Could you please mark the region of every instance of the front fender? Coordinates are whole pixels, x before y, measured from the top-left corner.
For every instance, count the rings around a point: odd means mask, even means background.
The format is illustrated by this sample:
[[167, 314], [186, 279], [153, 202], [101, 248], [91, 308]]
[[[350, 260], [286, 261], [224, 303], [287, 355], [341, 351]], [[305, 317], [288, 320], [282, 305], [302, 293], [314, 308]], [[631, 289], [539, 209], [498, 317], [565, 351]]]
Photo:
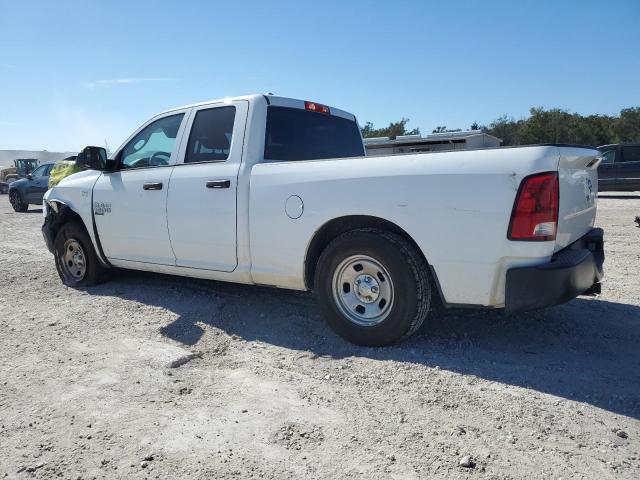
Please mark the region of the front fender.
[[95, 171], [85, 171], [66, 178], [56, 186], [47, 191], [43, 198], [43, 211], [45, 219], [42, 229], [47, 246], [52, 252], [53, 242], [60, 227], [66, 222], [74, 220], [82, 224], [85, 228], [102, 263], [107, 266], [110, 264], [102, 252], [93, 217], [92, 198], [94, 184], [102, 173]]

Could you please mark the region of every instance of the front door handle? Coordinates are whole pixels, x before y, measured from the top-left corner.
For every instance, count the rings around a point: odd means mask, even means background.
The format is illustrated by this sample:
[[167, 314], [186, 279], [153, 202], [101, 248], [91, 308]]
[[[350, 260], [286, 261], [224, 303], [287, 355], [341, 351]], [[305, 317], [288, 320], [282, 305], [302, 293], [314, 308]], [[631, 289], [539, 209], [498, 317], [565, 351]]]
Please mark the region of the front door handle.
[[218, 189], [223, 188], [229, 188], [231, 184], [231, 180], [210, 180], [206, 182], [206, 188], [214, 188]]
[[163, 186], [164, 185], [160, 182], [150, 182], [152, 183], [147, 183], [143, 184], [143, 189], [146, 190], [161, 190]]

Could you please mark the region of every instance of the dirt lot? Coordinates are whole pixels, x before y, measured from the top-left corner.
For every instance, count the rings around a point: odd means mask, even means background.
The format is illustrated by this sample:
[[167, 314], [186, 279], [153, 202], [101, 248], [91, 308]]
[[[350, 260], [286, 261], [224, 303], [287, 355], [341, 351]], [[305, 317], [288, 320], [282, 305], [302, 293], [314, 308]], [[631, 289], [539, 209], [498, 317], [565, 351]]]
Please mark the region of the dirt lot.
[[[392, 348], [357, 348], [336, 337], [325, 325], [312, 298], [306, 294], [130, 272], [118, 272], [111, 282], [83, 291], [62, 287], [40, 233], [41, 211], [15, 215], [4, 195], [0, 198], [0, 475], [9, 478], [314, 478], [399, 478], [640, 478], [640, 231], [632, 221], [640, 212], [640, 194], [600, 198], [598, 224], [606, 230], [606, 282], [598, 299], [579, 298], [561, 307], [508, 318], [495, 313], [454, 312], [430, 323], [414, 339]], [[463, 456], [470, 456], [474, 468], [459, 465]]]

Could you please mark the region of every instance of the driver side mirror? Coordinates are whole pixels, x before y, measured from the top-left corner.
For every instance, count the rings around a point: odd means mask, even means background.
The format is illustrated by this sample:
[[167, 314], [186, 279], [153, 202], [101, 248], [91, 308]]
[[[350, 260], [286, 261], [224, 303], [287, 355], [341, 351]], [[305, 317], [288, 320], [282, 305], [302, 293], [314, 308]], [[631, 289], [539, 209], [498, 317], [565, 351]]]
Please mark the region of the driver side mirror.
[[108, 171], [108, 162], [106, 149], [102, 147], [91, 146], [87, 146], [79, 153], [76, 159], [76, 164], [79, 166], [95, 170], [104, 171]]

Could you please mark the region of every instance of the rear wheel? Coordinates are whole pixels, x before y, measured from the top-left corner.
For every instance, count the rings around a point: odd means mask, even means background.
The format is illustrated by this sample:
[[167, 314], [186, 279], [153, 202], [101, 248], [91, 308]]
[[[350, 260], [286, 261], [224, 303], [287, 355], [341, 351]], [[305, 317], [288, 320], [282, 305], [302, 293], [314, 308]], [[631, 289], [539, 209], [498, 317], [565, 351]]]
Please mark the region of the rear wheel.
[[12, 206], [15, 212], [20, 212], [20, 213], [28, 211], [28, 204], [23, 200], [21, 194], [15, 189], [10, 192], [9, 199]]
[[75, 223], [68, 223], [61, 227], [56, 237], [54, 245], [54, 254], [57, 271], [63, 283], [68, 286], [75, 287], [94, 285], [104, 280], [106, 271], [99, 260], [88, 235], [83, 227]]
[[383, 346], [403, 339], [414, 333], [427, 317], [431, 299], [431, 289], [427, 264], [413, 245], [399, 235], [377, 229], [361, 229], [344, 233], [331, 242], [323, 252], [318, 262], [315, 279], [316, 292], [321, 306], [329, 324], [337, 333], [352, 343], [369, 346]]

